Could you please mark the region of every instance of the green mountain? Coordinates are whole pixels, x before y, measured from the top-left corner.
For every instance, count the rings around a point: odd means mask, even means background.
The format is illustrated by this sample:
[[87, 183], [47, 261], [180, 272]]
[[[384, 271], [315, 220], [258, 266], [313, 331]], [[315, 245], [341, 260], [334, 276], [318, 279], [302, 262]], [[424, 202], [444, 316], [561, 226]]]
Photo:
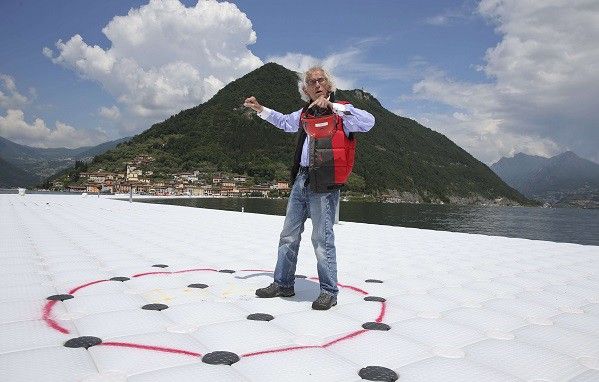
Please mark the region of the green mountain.
[[[142, 154], [151, 155], [155, 160], [146, 166], [145, 170], [152, 170], [155, 177], [169, 178], [169, 173], [196, 170], [215, 170], [249, 175], [259, 180], [287, 179], [295, 145], [296, 135], [284, 133], [261, 119], [252, 111], [242, 106], [244, 99], [252, 94], [264, 105], [284, 113], [295, 111], [303, 106], [297, 88], [297, 74], [277, 64], [269, 63], [224, 87], [209, 101], [188, 110], [184, 110], [134, 137], [130, 141], [96, 157], [90, 165], [88, 171], [103, 169], [109, 171], [123, 171], [123, 164]], [[425, 127], [410, 119], [398, 116], [387, 110], [370, 94], [361, 90], [338, 90], [336, 96], [372, 113], [376, 119], [376, 126], [368, 133], [358, 135], [356, 167], [347, 188], [373, 195], [385, 195], [401, 200], [433, 202], [477, 203], [503, 199], [503, 203], [527, 204], [528, 200], [507, 185], [485, 165], [474, 158], [443, 135]]]
[[34, 175], [28, 173], [20, 168], [1, 158], [0, 159], [0, 188], [22, 187], [26, 187], [31, 186], [37, 184], [40, 180], [40, 178]]
[[599, 208], [599, 164], [579, 157], [570, 150], [561, 154], [547, 158], [519, 153], [510, 158], [504, 157], [490, 167], [507, 183], [528, 197], [540, 200], [552, 206]]

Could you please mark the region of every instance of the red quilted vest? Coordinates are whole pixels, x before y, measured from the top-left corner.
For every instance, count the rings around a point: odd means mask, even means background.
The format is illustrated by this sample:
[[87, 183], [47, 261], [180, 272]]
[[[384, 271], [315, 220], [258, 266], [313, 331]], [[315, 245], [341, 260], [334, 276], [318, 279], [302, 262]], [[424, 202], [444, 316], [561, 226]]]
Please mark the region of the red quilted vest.
[[[309, 180], [310, 188], [316, 192], [324, 192], [339, 188], [346, 182], [350, 175], [354, 164], [356, 140], [351, 132], [348, 138], [343, 129], [343, 118], [335, 113], [316, 117], [308, 114], [307, 110], [303, 110], [300, 119], [300, 125], [311, 138], [309, 146]], [[335, 101], [346, 105], [349, 102]]]

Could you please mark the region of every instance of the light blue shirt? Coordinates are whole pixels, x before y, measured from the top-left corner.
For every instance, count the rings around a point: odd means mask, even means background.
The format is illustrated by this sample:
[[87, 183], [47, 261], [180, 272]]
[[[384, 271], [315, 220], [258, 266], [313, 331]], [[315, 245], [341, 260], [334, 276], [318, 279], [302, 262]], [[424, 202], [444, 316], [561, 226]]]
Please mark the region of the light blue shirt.
[[[375, 120], [374, 116], [368, 112], [360, 109], [355, 108], [350, 104], [345, 104], [333, 103], [333, 111], [343, 118], [343, 124], [344, 132], [348, 135], [353, 132], [368, 132], [374, 126]], [[257, 115], [283, 131], [292, 133], [299, 131], [300, 125], [301, 109], [290, 114], [283, 114], [274, 110], [264, 107], [262, 111]], [[310, 137], [308, 135], [304, 142], [300, 162], [300, 166], [309, 167], [309, 157], [308, 150]]]

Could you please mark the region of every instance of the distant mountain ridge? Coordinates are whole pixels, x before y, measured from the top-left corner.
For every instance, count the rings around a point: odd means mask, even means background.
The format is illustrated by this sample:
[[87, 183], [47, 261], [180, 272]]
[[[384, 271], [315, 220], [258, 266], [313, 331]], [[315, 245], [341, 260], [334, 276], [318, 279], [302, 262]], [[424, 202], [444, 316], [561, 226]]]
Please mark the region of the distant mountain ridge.
[[0, 188], [10, 188], [14, 187], [27, 186], [31, 185], [36, 184], [41, 181], [40, 177], [33, 175], [12, 164], [8, 162], [2, 158], [0, 158]]
[[90, 161], [95, 156], [115, 147], [119, 144], [128, 141], [130, 137], [123, 138], [103, 143], [96, 146], [87, 146], [73, 149], [63, 148], [39, 148], [18, 144], [0, 136], [0, 157], [5, 161], [0, 163], [0, 185], [5, 186], [14, 183], [11, 179], [15, 177], [10, 174], [16, 174], [22, 171], [26, 176], [18, 176], [22, 183], [13, 185], [31, 186], [63, 169], [67, 168], [74, 165], [75, 161]]
[[553, 157], [547, 158], [519, 153], [510, 158], [502, 158], [491, 166], [492, 170], [496, 172], [505, 182], [527, 196], [533, 198], [541, 200], [550, 204], [564, 206], [599, 207], [599, 164], [579, 157], [574, 152], [568, 151]]
[[[242, 106], [244, 99], [252, 94], [264, 105], [284, 113], [296, 111], [304, 105], [297, 90], [298, 74], [274, 63], [269, 63], [226, 85], [209, 101], [190, 109], [184, 110], [157, 124], [123, 144], [94, 158], [87, 171], [124, 172], [124, 163], [134, 161], [138, 155], [149, 155], [155, 159], [140, 170], [153, 172], [151, 181], [172, 179], [172, 173], [207, 169], [247, 175], [260, 181], [287, 180], [297, 135], [282, 132], [260, 118], [252, 111]], [[376, 124], [370, 132], [357, 135], [356, 164], [347, 189], [372, 195], [387, 195], [399, 201], [472, 204], [477, 203], [525, 204], [532, 203], [506, 184], [485, 165], [441, 134], [425, 127], [413, 120], [401, 117], [387, 110], [369, 93], [357, 90], [337, 90], [336, 99], [348, 101], [357, 107], [371, 112], [376, 117]]]

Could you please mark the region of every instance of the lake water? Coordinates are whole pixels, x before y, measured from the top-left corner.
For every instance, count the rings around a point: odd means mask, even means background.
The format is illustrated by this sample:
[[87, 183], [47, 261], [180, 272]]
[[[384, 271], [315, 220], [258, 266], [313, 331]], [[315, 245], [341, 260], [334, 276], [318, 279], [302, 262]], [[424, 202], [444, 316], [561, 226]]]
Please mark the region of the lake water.
[[[341, 202], [340, 213], [340, 220], [345, 221], [398, 226], [458, 232], [481, 234], [593, 245], [599, 245], [599, 210], [566, 208], [490, 207], [414, 204], [393, 204], [358, 202]], [[141, 202], [177, 205], [202, 208], [238, 211], [243, 209], [247, 212], [276, 215], [285, 215], [287, 199], [214, 198], [182, 198], [180, 199], [167, 199], [135, 200]]]

